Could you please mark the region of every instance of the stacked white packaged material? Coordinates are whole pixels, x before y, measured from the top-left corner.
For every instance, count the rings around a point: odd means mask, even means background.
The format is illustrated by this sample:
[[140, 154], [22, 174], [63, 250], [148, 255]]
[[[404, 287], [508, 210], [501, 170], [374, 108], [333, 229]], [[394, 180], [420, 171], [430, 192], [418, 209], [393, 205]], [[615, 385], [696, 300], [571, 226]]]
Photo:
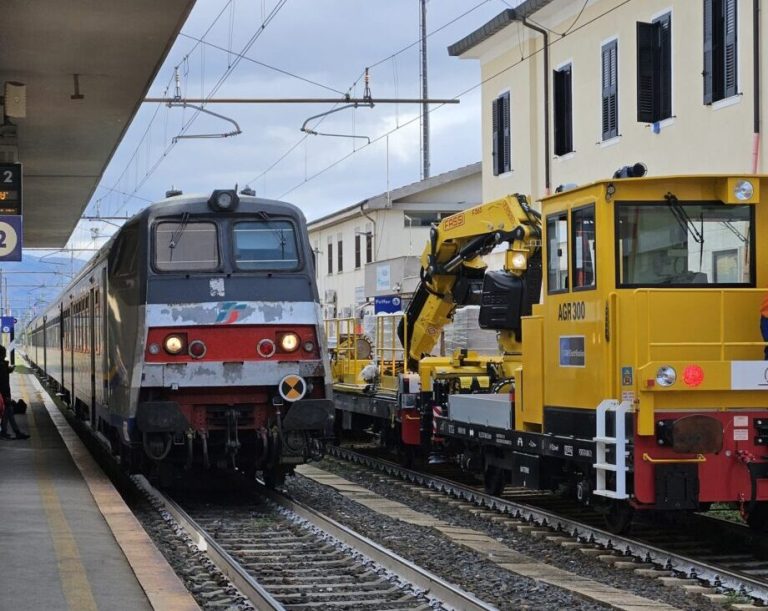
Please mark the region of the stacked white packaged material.
[[458, 349], [465, 349], [474, 351], [480, 354], [495, 354], [499, 352], [496, 331], [492, 330], [480, 329], [478, 322], [480, 306], [466, 306], [455, 310], [452, 324], [446, 326], [444, 331], [445, 343], [445, 354], [449, 355]]

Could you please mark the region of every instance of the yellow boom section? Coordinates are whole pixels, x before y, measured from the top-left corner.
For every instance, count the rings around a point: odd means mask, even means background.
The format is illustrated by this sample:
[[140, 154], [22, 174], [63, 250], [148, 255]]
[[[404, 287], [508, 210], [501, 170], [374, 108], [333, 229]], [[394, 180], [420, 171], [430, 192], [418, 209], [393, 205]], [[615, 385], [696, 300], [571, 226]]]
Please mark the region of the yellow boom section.
[[447, 217], [431, 229], [430, 239], [421, 256], [421, 280], [407, 310], [406, 322], [399, 325], [398, 334], [404, 346], [407, 339], [409, 368], [415, 369], [421, 356], [429, 354], [434, 347], [444, 326], [450, 322], [456, 307], [479, 302], [486, 266], [481, 257], [501, 243], [508, 243], [505, 271], [520, 277], [525, 274], [529, 257], [539, 250], [541, 231], [540, 215], [530, 205], [525, 195], [513, 194]]

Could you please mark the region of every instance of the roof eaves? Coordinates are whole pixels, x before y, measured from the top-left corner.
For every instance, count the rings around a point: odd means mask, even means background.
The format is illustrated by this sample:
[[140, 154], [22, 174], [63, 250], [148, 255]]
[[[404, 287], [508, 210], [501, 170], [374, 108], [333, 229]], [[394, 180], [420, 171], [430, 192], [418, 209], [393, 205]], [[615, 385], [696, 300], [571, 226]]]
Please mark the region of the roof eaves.
[[515, 21], [520, 21], [528, 17], [551, 3], [554, 0], [525, 0], [513, 9], [507, 9], [467, 36], [448, 47], [449, 56], [460, 56], [499, 32]]
[[[428, 189], [481, 172], [482, 162], [478, 161], [444, 173], [397, 188], [389, 192], [389, 200], [392, 201], [415, 194]], [[366, 207], [371, 208], [370, 204], [379, 200], [387, 201], [387, 193], [384, 192], [338, 210], [308, 222], [308, 227], [313, 228], [326, 223], [332, 219], [333, 223], [341, 222], [348, 213], [355, 210], [362, 210]]]

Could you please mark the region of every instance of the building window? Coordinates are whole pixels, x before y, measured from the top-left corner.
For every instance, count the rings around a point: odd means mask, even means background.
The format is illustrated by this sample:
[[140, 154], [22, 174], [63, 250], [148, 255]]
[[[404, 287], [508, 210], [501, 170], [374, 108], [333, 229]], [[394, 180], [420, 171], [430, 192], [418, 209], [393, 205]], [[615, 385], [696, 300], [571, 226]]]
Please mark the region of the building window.
[[492, 101], [492, 150], [493, 172], [494, 176], [511, 171], [510, 125], [510, 93], [506, 92]]
[[327, 247], [327, 272], [329, 275], [333, 273], [333, 248], [332, 239], [329, 235]]
[[607, 140], [618, 136], [618, 108], [617, 65], [617, 40], [614, 40], [602, 46], [602, 140]]
[[356, 226], [355, 231], [355, 269], [359, 269], [361, 266], [361, 248], [362, 234], [360, 228]]
[[559, 156], [564, 155], [573, 151], [572, 118], [572, 89], [571, 76], [572, 72], [571, 63], [553, 72], [554, 106], [553, 110], [554, 114], [553, 120], [554, 126], [554, 153]]
[[595, 254], [595, 216], [594, 205], [572, 210], [572, 239], [573, 285], [574, 289], [591, 289], [596, 287]]
[[671, 40], [671, 13], [667, 13], [650, 23], [637, 22], [637, 121], [647, 123], [653, 123], [672, 117]]
[[343, 248], [342, 235], [340, 232], [337, 236], [337, 272], [343, 272]]
[[568, 247], [567, 214], [564, 212], [547, 217], [547, 247], [548, 293], [555, 293], [567, 291], [568, 287]]
[[703, 72], [704, 82], [703, 103], [708, 104], [737, 94], [737, 17], [736, 0], [704, 0], [704, 68]]
[[373, 260], [373, 250], [374, 236], [372, 226], [369, 222], [366, 226], [366, 263], [371, 263]]

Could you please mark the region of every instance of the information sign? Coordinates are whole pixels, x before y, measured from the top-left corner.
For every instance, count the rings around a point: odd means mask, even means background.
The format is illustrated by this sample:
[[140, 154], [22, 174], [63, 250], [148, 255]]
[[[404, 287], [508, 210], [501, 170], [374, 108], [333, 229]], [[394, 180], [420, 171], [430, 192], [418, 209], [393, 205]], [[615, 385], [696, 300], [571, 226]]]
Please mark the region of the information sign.
[[0, 215], [22, 215], [22, 165], [19, 163], [2, 163], [0, 166]]
[[381, 313], [393, 313], [402, 311], [402, 299], [397, 295], [388, 295], [384, 296], [376, 296], [374, 299], [374, 311], [376, 314]]
[[7, 261], [22, 261], [22, 217], [17, 215], [0, 215], [0, 262]]

